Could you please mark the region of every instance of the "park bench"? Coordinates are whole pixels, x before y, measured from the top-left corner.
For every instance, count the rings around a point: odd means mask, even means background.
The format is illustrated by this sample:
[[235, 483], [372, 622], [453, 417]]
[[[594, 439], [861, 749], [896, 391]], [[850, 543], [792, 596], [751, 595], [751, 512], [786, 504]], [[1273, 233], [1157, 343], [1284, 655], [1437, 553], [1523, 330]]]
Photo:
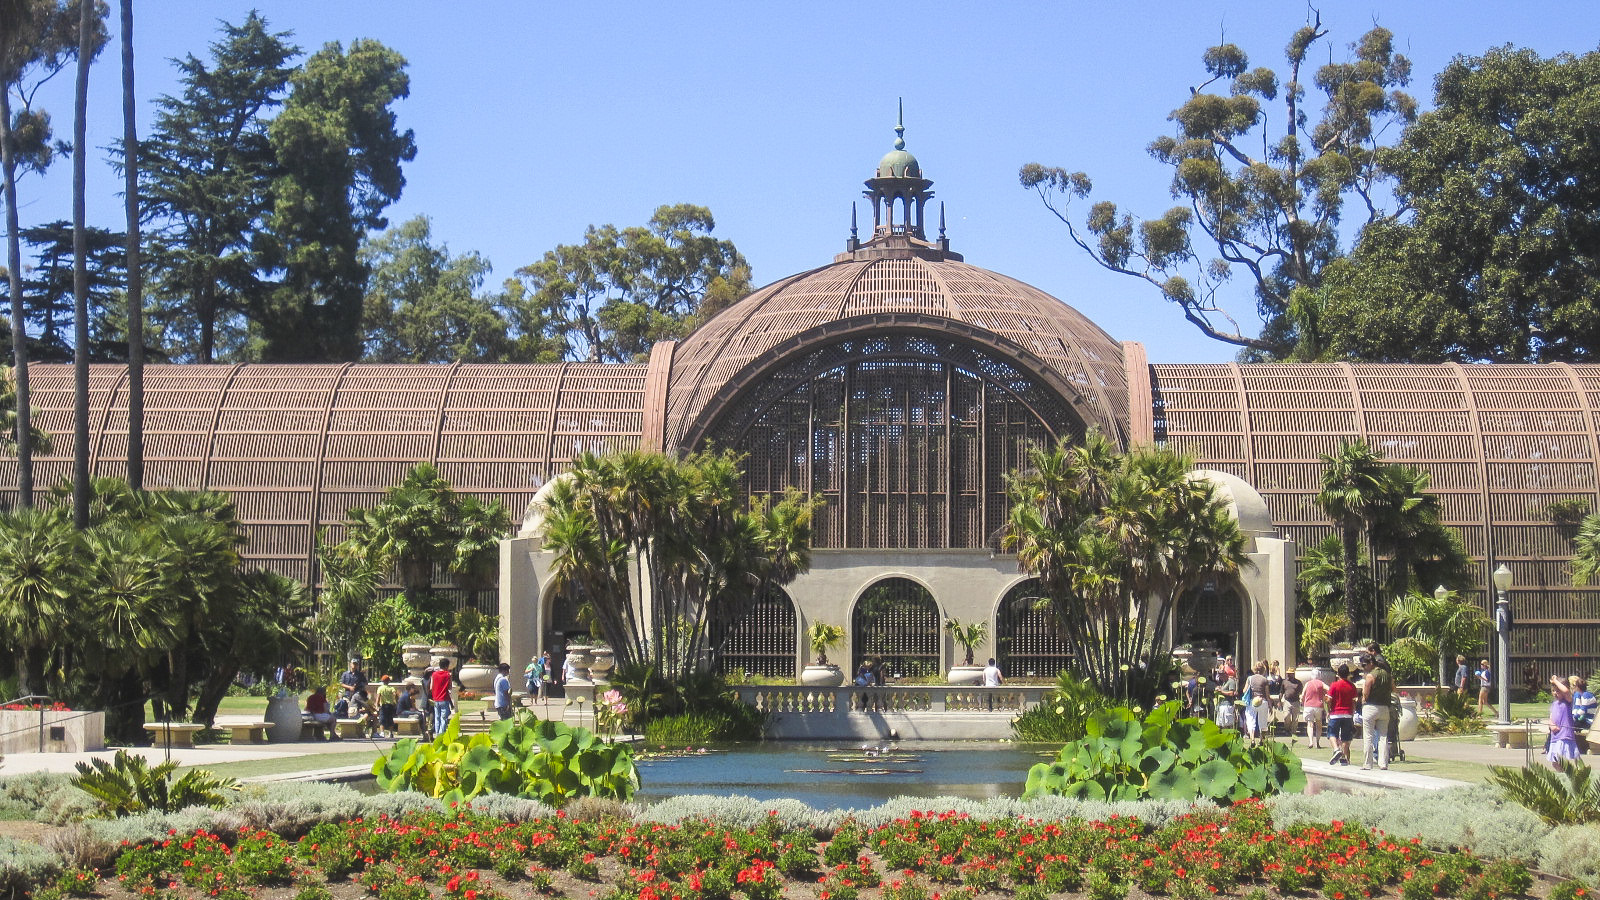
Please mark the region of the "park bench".
[[145, 730], [151, 732], [153, 741], [159, 746], [173, 746], [189, 748], [194, 747], [194, 735], [205, 728], [201, 724], [173, 722], [148, 722], [143, 725]]
[[234, 745], [253, 744], [260, 744], [268, 742], [266, 731], [270, 723], [262, 721], [247, 721], [243, 722], [223, 722], [217, 723], [216, 727], [227, 729], [230, 734], [230, 743]]
[[366, 720], [359, 718], [354, 719], [336, 719], [337, 737], [341, 739], [361, 739], [364, 735]]
[[421, 720], [410, 716], [396, 718], [396, 733], [402, 736], [420, 736], [422, 732], [421, 729]]
[[1486, 727], [1494, 735], [1496, 746], [1501, 748], [1524, 749], [1528, 746], [1528, 728], [1525, 724], [1516, 723], [1512, 724], [1492, 724]]

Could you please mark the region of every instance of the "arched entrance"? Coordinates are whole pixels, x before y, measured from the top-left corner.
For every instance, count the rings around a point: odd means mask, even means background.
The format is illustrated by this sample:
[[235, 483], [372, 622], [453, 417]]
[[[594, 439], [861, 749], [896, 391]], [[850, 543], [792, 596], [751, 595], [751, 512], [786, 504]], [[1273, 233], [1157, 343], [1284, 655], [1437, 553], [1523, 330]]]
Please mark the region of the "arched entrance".
[[726, 618], [719, 618], [712, 622], [712, 646], [719, 649], [715, 669], [725, 675], [746, 673], [777, 678], [793, 678], [796, 673], [797, 624], [794, 603], [783, 589], [773, 585], [763, 598], [753, 601]]
[[1174, 619], [1174, 646], [1189, 644], [1197, 650], [1212, 650], [1220, 657], [1239, 654], [1250, 646], [1245, 629], [1245, 594], [1232, 579], [1208, 579], [1200, 588], [1185, 595], [1179, 602]]
[[1008, 679], [1021, 677], [1053, 679], [1069, 666], [1072, 656], [1070, 647], [1057, 624], [1056, 613], [1040, 601], [1046, 599], [1039, 579], [1029, 579], [1012, 586], [1001, 599], [996, 614], [997, 661]]
[[865, 590], [857, 602], [852, 615], [852, 673], [865, 661], [880, 660], [885, 678], [927, 679], [940, 673], [940, 625], [937, 604], [927, 588], [907, 578], [891, 577], [875, 583]]

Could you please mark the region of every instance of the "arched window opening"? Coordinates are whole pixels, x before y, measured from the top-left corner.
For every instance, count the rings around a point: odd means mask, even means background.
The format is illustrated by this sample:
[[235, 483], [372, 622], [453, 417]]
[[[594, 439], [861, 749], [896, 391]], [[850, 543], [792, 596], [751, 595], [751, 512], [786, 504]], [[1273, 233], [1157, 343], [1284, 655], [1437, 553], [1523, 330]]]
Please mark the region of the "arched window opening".
[[1039, 579], [1028, 579], [1010, 588], [1000, 601], [996, 618], [997, 661], [1008, 679], [1041, 678], [1052, 680], [1063, 670], [1069, 667], [1072, 656], [1070, 645], [1062, 632], [1055, 609], [1050, 608]]
[[725, 675], [749, 674], [775, 678], [793, 678], [796, 672], [797, 624], [794, 604], [782, 588], [772, 585], [765, 596], [746, 605], [726, 618], [717, 618], [712, 623], [712, 646], [720, 649], [716, 661], [716, 670]]
[[1190, 644], [1195, 650], [1215, 652], [1219, 657], [1237, 654], [1242, 647], [1248, 646], [1245, 640], [1245, 600], [1235, 584], [1208, 578], [1199, 589], [1186, 594], [1179, 602], [1174, 619], [1174, 645]]
[[847, 339], [821, 347], [776, 369], [718, 418], [705, 433], [705, 443], [745, 453], [745, 488], [752, 497], [775, 502], [793, 485], [825, 500], [814, 521], [813, 546], [820, 548], [983, 548], [1008, 518], [1005, 476], [1025, 464], [1028, 449], [1064, 435], [1082, 435], [1082, 420], [1060, 396], [1010, 363], [981, 348], [943, 336], [886, 333]]
[[852, 674], [864, 662], [874, 662], [887, 679], [929, 679], [940, 673], [940, 630], [937, 604], [928, 589], [908, 579], [895, 577], [876, 582], [864, 592], [854, 608], [852, 619]]

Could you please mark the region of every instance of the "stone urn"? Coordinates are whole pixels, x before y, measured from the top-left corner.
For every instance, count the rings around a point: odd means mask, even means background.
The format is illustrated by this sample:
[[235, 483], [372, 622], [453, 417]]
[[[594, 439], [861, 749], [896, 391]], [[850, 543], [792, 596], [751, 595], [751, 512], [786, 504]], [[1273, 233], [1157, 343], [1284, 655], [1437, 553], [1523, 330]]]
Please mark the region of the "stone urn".
[[799, 682], [802, 686], [815, 687], [835, 687], [844, 683], [844, 674], [840, 667], [832, 664], [824, 665], [813, 665], [805, 665], [799, 676]]
[[463, 687], [480, 695], [486, 693], [492, 689], [496, 673], [496, 667], [487, 664], [464, 664], [459, 668], [458, 677]]
[[266, 734], [270, 743], [287, 743], [299, 741], [302, 732], [301, 701], [297, 695], [280, 690], [277, 695], [269, 698], [264, 720], [269, 723]]
[[454, 645], [444, 644], [431, 647], [429, 651], [433, 663], [442, 658], [448, 661], [453, 668], [457, 662], [458, 650]]
[[591, 661], [589, 667], [592, 680], [597, 684], [609, 683], [608, 679], [615, 666], [615, 652], [611, 647], [603, 646], [594, 646], [591, 651]]
[[977, 665], [955, 665], [947, 673], [946, 680], [948, 684], [957, 685], [981, 685], [983, 673], [985, 667]]
[[1418, 716], [1417, 701], [1409, 699], [1401, 699], [1400, 704], [1399, 720], [1397, 729], [1399, 741], [1413, 741], [1419, 733], [1420, 724]]
[[591, 645], [583, 644], [571, 644], [566, 647], [567, 661], [570, 665], [574, 674], [572, 680], [585, 683], [590, 682], [590, 668], [594, 660]]
[[431, 645], [424, 643], [409, 643], [402, 646], [402, 660], [411, 676], [420, 678], [425, 669], [434, 662], [431, 651]]

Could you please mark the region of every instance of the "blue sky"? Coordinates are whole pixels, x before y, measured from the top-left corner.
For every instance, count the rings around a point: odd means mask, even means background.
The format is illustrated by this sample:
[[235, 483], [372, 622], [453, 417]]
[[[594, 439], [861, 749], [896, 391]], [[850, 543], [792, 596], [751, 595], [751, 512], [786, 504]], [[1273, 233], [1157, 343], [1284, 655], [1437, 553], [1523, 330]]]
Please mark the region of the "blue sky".
[[[1016, 179], [1017, 168], [1030, 160], [1088, 172], [1100, 197], [1153, 216], [1171, 205], [1165, 172], [1143, 149], [1170, 126], [1165, 117], [1202, 78], [1200, 53], [1224, 37], [1246, 49], [1253, 64], [1281, 69], [1283, 44], [1309, 11], [1293, 2], [844, 3], [840, 2], [483, 2], [135, 0], [141, 137], [148, 127], [151, 97], [177, 91], [171, 59], [191, 52], [204, 58], [220, 19], [236, 23], [254, 6], [309, 53], [329, 41], [376, 37], [409, 59], [412, 95], [398, 106], [401, 125], [415, 130], [418, 153], [390, 223], [425, 213], [453, 252], [479, 251], [493, 263], [497, 282], [559, 243], [576, 242], [590, 223], [640, 224], [661, 203], [692, 202], [712, 208], [720, 235], [737, 242], [761, 284], [828, 262], [847, 236], [851, 202], [892, 140], [896, 99], [904, 97], [908, 142], [947, 208], [952, 244], [969, 262], [1031, 282], [1084, 312], [1117, 339], [1144, 341], [1154, 363], [1231, 360], [1234, 348], [1206, 339], [1142, 284], [1102, 271], [1068, 243], [1064, 229]], [[1453, 57], [1508, 43], [1549, 54], [1593, 50], [1600, 42], [1595, 2], [1343, 2], [1328, 0], [1319, 7], [1329, 35], [1311, 57], [1345, 59], [1348, 44], [1376, 22], [1390, 29], [1414, 66], [1413, 93], [1428, 105], [1434, 76]], [[89, 142], [103, 148], [120, 136], [119, 60], [113, 43], [92, 71]], [[18, 188], [23, 225], [70, 217], [70, 161], [63, 159], [42, 179], [30, 176]], [[90, 223], [121, 228], [120, 180], [97, 150], [89, 172]], [[71, 134], [71, 71], [44, 95], [60, 135]], [[1229, 308], [1248, 317], [1251, 304], [1241, 284]]]

